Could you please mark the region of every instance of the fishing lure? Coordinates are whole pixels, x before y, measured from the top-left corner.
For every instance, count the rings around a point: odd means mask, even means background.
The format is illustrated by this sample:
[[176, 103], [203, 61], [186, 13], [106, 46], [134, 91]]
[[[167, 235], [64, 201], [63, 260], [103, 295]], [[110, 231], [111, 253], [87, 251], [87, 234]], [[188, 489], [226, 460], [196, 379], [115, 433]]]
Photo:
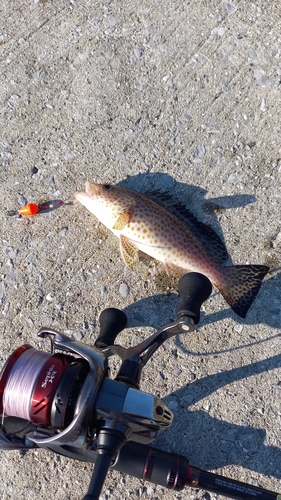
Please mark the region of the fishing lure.
[[40, 212], [45, 212], [50, 211], [64, 204], [64, 201], [60, 200], [52, 200], [54, 201], [44, 203], [44, 204], [29, 203], [19, 209], [20, 210], [14, 211], [8, 211], [7, 215], [13, 216], [17, 215], [24, 216], [33, 216]]
[[18, 210], [19, 215], [24, 216], [22, 215], [28, 216], [32, 216], [36, 215], [39, 211], [40, 210], [40, 206], [38, 204], [32, 203], [28, 203], [28, 204], [22, 207]]

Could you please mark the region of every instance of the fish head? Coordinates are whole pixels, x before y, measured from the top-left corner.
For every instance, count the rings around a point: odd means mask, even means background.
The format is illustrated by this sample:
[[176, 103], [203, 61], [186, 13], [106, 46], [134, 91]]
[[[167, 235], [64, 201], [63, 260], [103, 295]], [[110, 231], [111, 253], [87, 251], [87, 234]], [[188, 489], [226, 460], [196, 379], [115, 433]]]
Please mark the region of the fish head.
[[86, 188], [85, 192], [75, 192], [74, 197], [92, 213], [101, 222], [110, 229], [112, 229], [120, 217], [127, 213], [131, 214], [135, 203], [135, 201], [130, 191], [124, 188], [108, 184], [99, 184], [86, 181]]

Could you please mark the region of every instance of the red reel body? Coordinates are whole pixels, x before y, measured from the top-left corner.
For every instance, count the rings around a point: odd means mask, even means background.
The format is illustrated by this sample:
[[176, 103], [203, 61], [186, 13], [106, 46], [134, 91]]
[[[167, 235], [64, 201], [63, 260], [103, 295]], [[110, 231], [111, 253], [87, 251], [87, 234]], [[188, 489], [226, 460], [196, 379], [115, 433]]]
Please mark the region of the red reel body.
[[[7, 361], [0, 376], [0, 414], [25, 418], [36, 424], [40, 425], [46, 428], [56, 427], [60, 428], [65, 425], [65, 417], [74, 387], [77, 394], [77, 383], [85, 373], [85, 360], [78, 360], [71, 356], [64, 354], [57, 354], [44, 353], [33, 348], [29, 344], [25, 344], [14, 351]], [[22, 395], [25, 403], [21, 406], [18, 395]], [[72, 377], [67, 377], [66, 370]]]

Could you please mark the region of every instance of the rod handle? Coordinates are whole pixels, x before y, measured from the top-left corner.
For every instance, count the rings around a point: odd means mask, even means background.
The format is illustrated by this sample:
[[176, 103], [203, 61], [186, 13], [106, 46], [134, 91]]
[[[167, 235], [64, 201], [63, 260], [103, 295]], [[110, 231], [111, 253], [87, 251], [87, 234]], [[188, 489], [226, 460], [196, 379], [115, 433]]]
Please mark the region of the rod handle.
[[209, 279], [204, 275], [200, 273], [195, 272], [191, 272], [186, 274], [181, 277], [178, 283], [178, 288], [181, 300], [181, 302], [177, 314], [177, 319], [180, 320], [184, 316], [188, 316], [192, 318], [195, 324], [199, 323], [200, 317], [200, 310], [203, 303], [210, 295], [212, 291], [212, 285]]
[[100, 325], [100, 334], [97, 339], [95, 343], [96, 347], [103, 348], [114, 344], [116, 338], [119, 333], [126, 327], [127, 323], [127, 318], [124, 312], [116, 308], [107, 308], [101, 312], [99, 319]]

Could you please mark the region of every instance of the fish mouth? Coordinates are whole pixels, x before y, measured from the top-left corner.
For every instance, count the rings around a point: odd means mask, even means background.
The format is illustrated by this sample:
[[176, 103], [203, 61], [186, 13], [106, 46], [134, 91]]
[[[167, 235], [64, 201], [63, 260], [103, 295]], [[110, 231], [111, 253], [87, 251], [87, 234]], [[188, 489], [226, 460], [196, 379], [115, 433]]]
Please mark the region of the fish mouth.
[[76, 191], [74, 192], [74, 196], [76, 199], [77, 200], [83, 203], [82, 199], [83, 200], [85, 200], [87, 198], [93, 198], [96, 194], [97, 196], [98, 192], [99, 184], [96, 184], [89, 181], [86, 181], [85, 186], [85, 192], [81, 191]]
[[89, 197], [90, 196], [86, 193], [79, 191], [77, 191], [73, 193], [75, 200], [75, 202], [79, 202], [83, 204], [84, 204], [85, 199], [88, 199]]
[[86, 194], [91, 195], [92, 193], [91, 183], [88, 181], [86, 181], [85, 186], [85, 190]]

